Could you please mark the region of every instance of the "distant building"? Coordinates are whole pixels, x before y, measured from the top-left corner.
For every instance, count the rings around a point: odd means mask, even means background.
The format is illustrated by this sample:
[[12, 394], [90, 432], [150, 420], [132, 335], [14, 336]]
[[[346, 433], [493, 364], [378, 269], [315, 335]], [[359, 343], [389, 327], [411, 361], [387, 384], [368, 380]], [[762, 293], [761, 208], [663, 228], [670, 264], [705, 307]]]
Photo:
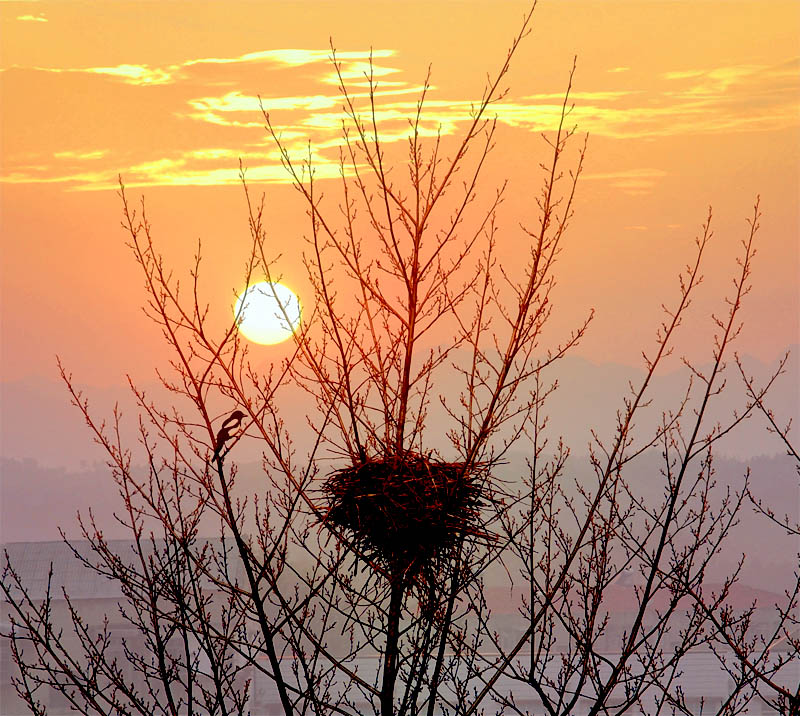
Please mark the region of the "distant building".
[[[106, 618], [113, 637], [109, 653], [132, 679], [135, 674], [126, 656], [126, 649], [146, 654], [147, 648], [143, 635], [120, 615], [120, 606], [123, 596], [117, 583], [86, 568], [63, 542], [25, 542], [5, 545], [10, 561], [19, 574], [31, 598], [39, 603], [45, 599], [49, 580], [55, 622], [69, 628], [70, 623], [63, 591], [67, 593], [90, 631], [101, 632]], [[730, 692], [732, 682], [711, 652], [697, 651], [684, 656], [679, 680], [688, 706], [699, 714], [702, 699], [704, 713], [714, 713]], [[607, 594], [610, 616], [607, 632], [600, 646], [613, 659], [625, 626], [630, 624], [636, 607], [633, 576], [627, 575], [610, 587]], [[525, 628], [518, 610], [521, 605], [520, 595], [506, 589], [488, 588], [486, 597], [503, 645], [509, 646], [518, 640]], [[272, 716], [282, 713], [275, 684], [261, 669], [250, 666], [243, 671], [243, 678], [251, 679], [249, 710], [253, 716]], [[0, 713], [4, 716], [14, 716], [28, 713], [11, 684], [11, 677], [15, 670], [7, 639], [0, 641]], [[730, 597], [735, 607], [746, 608], [757, 598], [764, 606], [754, 614], [754, 627], [767, 631], [775, 618], [772, 606], [780, 597], [765, 591], [738, 586]], [[531, 713], [543, 713], [541, 701], [532, 688], [504, 676], [497, 684], [500, 689], [514, 693], [516, 706]], [[332, 693], [346, 692], [355, 707], [354, 713], [371, 713], [372, 709], [365, 696], [359, 695], [345, 676], [334, 683]], [[40, 695], [51, 715], [73, 713], [67, 700], [56, 691]], [[350, 664], [369, 683], [377, 679], [378, 657], [363, 656]], [[111, 551], [124, 559], [133, 559], [134, 542], [120, 540], [108, 542]], [[746, 713], [757, 715], [774, 713], [755, 699]], [[2, 603], [2, 632], [9, 630], [9, 603]], [[92, 555], [87, 542], [77, 542], [73, 544], [84, 557]], [[572, 716], [586, 714], [586, 705], [579, 703]], [[266, 655], [257, 658], [258, 665], [269, 671]], [[662, 644], [666, 651], [671, 649], [671, 636]], [[494, 713], [491, 703], [486, 703], [486, 714]], [[209, 581], [203, 589], [214, 590], [215, 586]], [[525, 664], [528, 657], [520, 653], [520, 663]], [[559, 665], [557, 660], [553, 665], [553, 676]], [[232, 567], [240, 574], [241, 564]], [[776, 642], [775, 649], [786, 648]]]
[[[11, 543], [4, 546], [12, 566], [17, 572], [31, 599], [40, 604], [45, 600], [49, 585], [54, 624], [63, 628], [64, 639], [67, 645], [73, 644], [79, 654], [79, 643], [74, 633], [65, 594], [81, 617], [89, 632], [100, 633], [107, 622], [111, 640], [106, 654], [109, 661], [115, 660], [126, 678], [135, 681], [141, 678], [136, 672], [127, 655], [131, 652], [148, 656], [150, 652], [144, 634], [120, 613], [120, 605], [125, 603], [119, 583], [86, 567], [63, 541], [53, 542], [29, 542]], [[17, 672], [7, 638], [0, 641], [0, 713], [4, 716], [14, 716], [28, 713], [26, 706], [16, 693], [10, 677]], [[37, 695], [47, 708], [47, 712], [54, 715], [74, 713], [67, 699], [54, 689], [47, 692], [41, 690]], [[109, 540], [107, 544], [111, 552], [130, 564], [138, 558], [134, 550], [135, 542], [127, 540]], [[70, 542], [82, 557], [98, 561], [86, 541]], [[2, 602], [2, 631], [6, 634], [10, 628], [10, 604]], [[217, 588], [207, 579], [203, 591], [213, 591]], [[237, 578], [241, 566], [237, 559], [234, 566]], [[146, 559], [152, 551], [144, 542]]]

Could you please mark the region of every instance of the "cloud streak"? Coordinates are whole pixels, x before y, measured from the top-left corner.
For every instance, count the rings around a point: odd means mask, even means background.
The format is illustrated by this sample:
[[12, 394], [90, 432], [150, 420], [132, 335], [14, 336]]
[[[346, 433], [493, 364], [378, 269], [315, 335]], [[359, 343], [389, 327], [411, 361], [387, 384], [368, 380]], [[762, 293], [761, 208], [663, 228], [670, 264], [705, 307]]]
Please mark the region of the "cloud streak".
[[582, 181], [601, 181], [606, 182], [612, 187], [633, 195], [649, 194], [660, 180], [668, 174], [665, 170], [650, 168], [640, 168], [614, 172], [596, 173], [587, 173], [582, 176]]
[[[193, 147], [180, 149], [165, 144], [160, 156], [138, 154], [135, 162], [127, 151], [76, 145], [70, 150], [51, 151], [52, 163], [26, 164], [21, 158], [33, 148], [21, 147], [17, 161], [9, 154], [2, 181], [12, 183], [61, 182], [79, 189], [106, 189], [120, 170], [136, 185], [200, 185], [227, 184], [237, 181], [236, 162], [239, 155], [256, 164], [250, 171], [251, 180], [268, 182], [289, 181], [276, 152], [245, 152], [263, 136], [262, 106], [290, 152], [306, 154], [309, 139], [314, 147], [318, 178], [339, 176], [337, 148], [343, 144], [341, 128], [349, 121], [338, 89], [339, 75], [330, 66], [331, 50], [291, 48], [250, 52], [236, 57], [203, 57], [169, 65], [126, 64], [81, 68], [28, 68], [34, 75], [55, 73], [83, 77], [87, 90], [102, 97], [105, 88], [130, 86], [129, 92], [140, 92], [142, 105], [156, 104], [158, 123], [173, 136], [197, 136]], [[648, 86], [632, 87], [628, 67], [612, 67], [597, 81], [603, 85], [573, 93], [568, 122], [595, 136], [628, 141], [686, 135], [780, 130], [798, 126], [800, 114], [800, 63], [796, 57], [775, 66], [745, 64], [703, 68], [685, 68], [660, 72]], [[336, 60], [355, 107], [366, 116], [372, 111], [367, 76], [378, 83], [374, 91], [376, 121], [381, 124], [383, 145], [405, 141], [408, 135], [408, 118], [415, 115], [422, 86], [405, 78], [394, 49], [336, 52]], [[564, 97], [556, 91], [507, 97], [491, 106], [487, 115], [508, 128], [528, 133], [551, 131], [559, 121]], [[421, 127], [422, 137], [453, 136], [472, 121], [475, 105], [473, 98], [449, 97], [435, 86], [428, 89]], [[659, 169], [636, 169], [623, 172], [589, 175], [585, 179], [605, 182], [629, 194], [650, 193], [665, 174]], [[244, 87], [269, 86], [271, 93], [260, 97]]]
[[[148, 64], [123, 64], [106, 67], [58, 68], [37, 67], [33, 68], [45, 72], [106, 75], [134, 85], [172, 84], [189, 79], [202, 72], [203, 66], [262, 64], [277, 66], [294, 67], [324, 63], [331, 64], [331, 50], [318, 50], [288, 48], [253, 52], [230, 58], [201, 58], [154, 68]], [[391, 50], [349, 51], [336, 53], [336, 61], [342, 66], [342, 76], [347, 79], [362, 78], [369, 67], [369, 61], [391, 57], [395, 52]], [[381, 76], [393, 73], [400, 70], [374, 65], [373, 76]], [[35, 20], [47, 22], [46, 18], [27, 15], [16, 18], [20, 20]], [[320, 81], [330, 83], [330, 75], [325, 75]]]

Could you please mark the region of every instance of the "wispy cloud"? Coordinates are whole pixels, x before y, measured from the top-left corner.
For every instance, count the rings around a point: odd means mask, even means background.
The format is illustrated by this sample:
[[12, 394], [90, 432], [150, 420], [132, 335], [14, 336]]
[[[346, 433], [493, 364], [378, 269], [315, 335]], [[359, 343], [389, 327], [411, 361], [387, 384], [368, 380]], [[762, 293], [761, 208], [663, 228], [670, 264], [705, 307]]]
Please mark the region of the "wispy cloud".
[[[123, 175], [127, 186], [135, 187], [144, 186], [195, 186], [234, 185], [240, 182], [239, 170], [228, 162], [224, 167], [204, 168], [190, 161], [194, 157], [186, 156], [174, 159], [163, 159], [131, 166]], [[260, 183], [287, 183], [287, 172], [276, 160], [266, 164], [256, 164], [247, 167], [246, 174], [248, 181]], [[340, 176], [338, 164], [329, 162], [320, 162], [314, 165], [315, 179], [335, 178]], [[97, 189], [115, 187], [117, 182], [106, 182], [104, 184], [81, 188]]]
[[116, 175], [111, 171], [82, 172], [64, 173], [53, 172], [53, 167], [48, 165], [22, 167], [0, 176], [0, 182], [10, 184], [63, 184], [77, 188], [89, 189], [113, 187], [112, 180]]
[[[270, 62], [293, 66], [299, 66], [317, 63], [328, 63], [332, 57], [331, 50], [305, 49], [288, 48], [253, 52], [232, 58], [205, 58], [190, 60], [179, 65], [183, 67], [206, 64], [225, 64], [259, 62]], [[373, 60], [395, 56], [395, 50], [383, 49], [371, 51], [350, 51], [336, 52], [336, 58], [337, 62], [349, 63], [368, 62], [371, 56]]]
[[[667, 82], [664, 92], [667, 97], [691, 100], [704, 99], [729, 99], [746, 98], [750, 100], [775, 99], [790, 94], [797, 100], [797, 93], [800, 88], [800, 58], [795, 57], [777, 65], [758, 65], [748, 64], [702, 69], [692, 69], [668, 72], [661, 75]], [[759, 102], [755, 101], [758, 109]]]
[[[150, 93], [147, 106], [156, 108], [167, 137], [197, 137], [195, 146], [169, 147], [162, 156], [146, 157], [123, 151], [74, 146], [69, 150], [46, 148], [53, 166], [30, 166], [24, 156], [32, 147], [20, 147], [19, 154], [7, 156], [5, 182], [61, 181], [85, 189], [109, 187], [119, 170], [134, 184], [225, 184], [237, 181], [236, 163], [240, 154], [254, 163], [249, 176], [263, 182], [290, 181], [275, 152], [245, 154], [263, 135], [262, 107], [270, 114], [270, 121], [292, 154], [307, 155], [309, 139], [314, 147], [318, 178], [338, 175], [338, 150], [344, 141], [340, 132], [349, 119], [330, 62], [330, 49], [289, 49], [255, 51], [235, 57], [203, 57], [169, 65], [126, 64], [81, 68], [29, 68], [19, 73], [19, 86], [28, 88], [38, 72], [75, 74], [81, 77], [81, 92], [93, 92], [95, 97], [112, 96], [135, 107], [140, 88], [174, 85], [174, 89]], [[571, 94], [568, 123], [592, 134], [625, 141], [707, 133], [767, 131], [800, 125], [800, 65], [796, 58], [774, 66], [746, 64], [705, 68], [679, 68], [648, 79], [648, 86], [620, 88], [617, 76], [629, 68], [611, 68], [597, 86]], [[377, 81], [375, 112], [384, 145], [406, 141], [409, 117], [415, 116], [422, 87], [403, 73], [392, 49], [338, 52], [336, 59], [357, 112], [371, 113], [370, 90], [365, 74]], [[548, 132], [556, 126], [562, 113], [563, 95], [556, 91], [508, 97], [490, 107], [488, 115], [507, 127], [526, 132]], [[476, 97], [450, 96], [436, 86], [428, 89], [420, 131], [422, 137], [454, 135], [473, 120]], [[590, 181], [602, 181], [628, 194], [651, 193], [665, 175], [661, 169], [641, 168], [583, 176]], [[42, 96], [52, 96], [53, 82], [41, 80]], [[261, 86], [271, 89], [259, 99], [253, 88]], [[115, 135], [94, 140], [105, 147]]]
[[48, 22], [48, 18], [41, 13], [37, 14], [38, 15], [26, 14], [15, 17], [18, 21], [29, 22], [37, 22], [44, 23]]
[[[79, 73], [103, 75], [118, 79], [128, 84], [140, 85], [171, 84], [184, 80], [190, 79], [205, 66], [255, 64], [270, 64], [278, 66], [293, 67], [322, 63], [329, 64], [332, 56], [330, 50], [316, 50], [287, 48], [247, 53], [237, 57], [221, 58], [213, 57], [194, 59], [179, 63], [156, 67], [145, 64], [124, 64], [108, 67], [61, 68], [36, 67], [36, 70], [59, 73]], [[349, 51], [336, 53], [336, 62], [340, 65], [343, 78], [362, 78], [371, 57], [373, 61], [383, 58], [390, 57], [394, 54], [394, 50], [378, 50], [374, 51]], [[393, 68], [383, 67], [373, 64], [373, 72], [375, 76], [381, 76], [400, 71]], [[330, 75], [325, 74], [318, 81], [330, 84]], [[32, 16], [24, 16], [17, 19], [37, 20]]]
[[775, 89], [775, 82], [797, 80], [797, 61], [774, 67], [759, 65], [741, 65], [720, 67], [703, 70], [696, 69], [668, 72], [663, 74], [664, 79], [680, 86], [676, 88], [667, 88], [667, 94], [671, 96], [694, 98], [699, 97], [713, 97], [727, 94], [738, 89], [757, 83]]
[[[121, 172], [127, 187], [161, 186], [210, 186], [233, 185], [240, 183], [238, 164], [241, 154], [231, 149], [214, 147], [170, 153], [168, 157], [156, 158], [132, 164], [122, 170], [117, 166], [105, 166], [89, 171], [81, 171], [72, 160], [99, 159], [104, 152], [83, 153], [73, 152], [58, 152], [57, 156], [63, 163], [55, 166], [43, 163], [20, 166], [0, 177], [0, 182], [11, 184], [44, 184], [61, 183], [73, 190], [88, 191], [115, 189], [118, 185], [118, 177]], [[251, 151], [244, 157], [248, 181], [262, 183], [285, 183], [289, 181], [286, 169], [281, 165], [278, 151]], [[312, 152], [314, 179], [338, 178], [342, 170], [337, 161], [329, 159], [318, 152]], [[348, 173], [352, 168], [344, 168]]]
[[67, 68], [54, 68], [36, 67], [32, 69], [44, 72], [60, 74], [77, 74], [102, 75], [121, 80], [127, 84], [138, 85], [155, 85], [172, 83], [174, 78], [170, 71], [162, 68], [152, 68], [146, 65], [123, 64], [111, 67]]
[[108, 150], [94, 150], [90, 151], [60, 151], [53, 154], [54, 157], [60, 159], [67, 159], [90, 160], [102, 158], [108, 154]]
[[[325, 83], [337, 86], [340, 84], [340, 80], [349, 83], [364, 80], [367, 87], [369, 78], [376, 80], [382, 77], [399, 72], [400, 70], [396, 68], [378, 66], [374, 62], [363, 61], [351, 61], [337, 72], [330, 72], [321, 79]], [[379, 83], [384, 86], [384, 80]]]
[[614, 172], [596, 173], [587, 173], [581, 176], [584, 181], [605, 181], [612, 187], [633, 195], [646, 194], [652, 191], [660, 179], [668, 174], [663, 170], [651, 168], [640, 168]]
[[142, 85], [161, 84], [171, 83], [173, 81], [173, 75], [168, 71], [158, 68], [151, 68], [146, 65], [136, 65], [124, 64], [113, 67], [101, 67], [89, 68], [82, 71], [93, 74], [108, 75], [113, 77], [117, 77], [130, 84]]

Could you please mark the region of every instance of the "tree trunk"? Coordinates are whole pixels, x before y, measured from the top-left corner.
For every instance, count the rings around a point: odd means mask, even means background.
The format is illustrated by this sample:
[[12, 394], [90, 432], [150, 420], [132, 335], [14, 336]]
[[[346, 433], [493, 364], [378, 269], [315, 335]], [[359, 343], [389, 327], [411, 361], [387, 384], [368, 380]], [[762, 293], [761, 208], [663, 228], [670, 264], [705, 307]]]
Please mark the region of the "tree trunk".
[[381, 691], [381, 716], [394, 716], [394, 688], [398, 670], [398, 663], [399, 625], [402, 608], [404, 592], [404, 580], [402, 574], [394, 572], [391, 577], [389, 611], [387, 617], [386, 642], [383, 677]]

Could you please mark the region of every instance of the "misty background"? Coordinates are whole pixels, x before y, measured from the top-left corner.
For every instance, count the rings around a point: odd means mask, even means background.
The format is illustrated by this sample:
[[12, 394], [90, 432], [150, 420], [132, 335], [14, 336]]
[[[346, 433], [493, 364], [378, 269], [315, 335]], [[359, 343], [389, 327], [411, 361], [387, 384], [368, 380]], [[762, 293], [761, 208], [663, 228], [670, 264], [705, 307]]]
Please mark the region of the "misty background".
[[[95, 445], [79, 411], [71, 403], [64, 383], [38, 377], [2, 383], [2, 442], [0, 523], [2, 543], [60, 540], [59, 527], [70, 538], [81, 538], [76, 513], [87, 515], [90, 508], [109, 539], [127, 539], [130, 534], [113, 519], [112, 512], [120, 507], [120, 498], [101, 449]], [[546, 436], [553, 446], [561, 436], [572, 451], [567, 463], [566, 482], [576, 481], [591, 486], [592, 471], [587, 457], [593, 429], [600, 439], [610, 439], [614, 431], [616, 413], [629, 389], [644, 377], [641, 371], [615, 363], [594, 363], [582, 357], [569, 356], [557, 362], [546, 374], [547, 380], [558, 380], [558, 388], [548, 400]], [[766, 420], [756, 411], [714, 446], [718, 484], [738, 490], [749, 469], [752, 491], [779, 514], [796, 520], [800, 512], [800, 484], [796, 468], [781, 441], [767, 430]], [[777, 530], [758, 529], [759, 521], [748, 506], [729, 541], [725, 556], [716, 562], [720, 580], [743, 552], [748, 555], [742, 583], [776, 592], [783, 590], [796, 566], [797, 540], [777, 537]], [[120, 386], [102, 387], [78, 383], [96, 420], [110, 420], [115, 403], [123, 414], [123, 437], [136, 459], [138, 411], [129, 388]], [[688, 370], [675, 362], [673, 370], [655, 378], [651, 390], [652, 405], [639, 416], [638, 437], [650, 434], [664, 410], [676, 410], [687, 387]], [[799, 347], [794, 346], [785, 368], [765, 400], [781, 426], [797, 415], [800, 398]], [[240, 468], [238, 489], [242, 495], [260, 493], [267, 487], [260, 463], [260, 443], [245, 437], [230, 456]], [[278, 399], [282, 415], [292, 430], [298, 457], [308, 449], [312, 435], [304, 421], [313, 405], [289, 388]], [[716, 401], [707, 424], [725, 420], [746, 406], [747, 400], [737, 366], [728, 363], [726, 388]], [[652, 449], [630, 473], [639, 488], [657, 498], [663, 489], [658, 449]], [[525, 438], [508, 453], [500, 476], [513, 482], [527, 473], [528, 452]], [[776, 370], [778, 360], [768, 363], [744, 355], [741, 360], [758, 385]], [[440, 370], [437, 392], [451, 397], [456, 395], [461, 382], [456, 371]], [[447, 454], [447, 438], [429, 426], [426, 438], [430, 448]], [[157, 383], [138, 385], [158, 404], [171, 399]], [[441, 425], [433, 402], [428, 426]]]

